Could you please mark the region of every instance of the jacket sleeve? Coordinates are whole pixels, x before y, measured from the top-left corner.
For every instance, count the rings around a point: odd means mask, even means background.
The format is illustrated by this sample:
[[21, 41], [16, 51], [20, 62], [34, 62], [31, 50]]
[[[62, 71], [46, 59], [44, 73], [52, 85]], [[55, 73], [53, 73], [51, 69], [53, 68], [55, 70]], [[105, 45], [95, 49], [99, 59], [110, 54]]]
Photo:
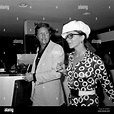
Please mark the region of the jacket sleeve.
[[109, 99], [111, 99], [114, 104], [114, 91], [113, 80], [111, 80], [110, 75], [108, 75], [106, 70], [105, 67], [104, 62], [103, 64], [102, 60], [99, 60], [97, 67], [98, 68], [100, 73], [97, 74], [97, 76], [100, 81], [100, 82], [106, 93], [109, 97]]
[[[40, 83], [44, 83], [58, 79], [61, 77], [61, 73], [57, 72], [56, 68], [57, 64], [62, 62], [63, 64], [64, 62], [64, 53], [63, 48], [59, 45], [55, 45], [53, 49], [52, 50], [51, 55], [52, 53], [51, 58], [52, 59], [48, 61], [51, 61], [51, 67], [47, 68], [48, 69], [42, 72], [40, 71], [36, 72], [36, 76], [37, 74], [36, 78], [37, 82], [35, 82], [39, 84]], [[49, 66], [47, 65], [46, 65], [47, 67]]]

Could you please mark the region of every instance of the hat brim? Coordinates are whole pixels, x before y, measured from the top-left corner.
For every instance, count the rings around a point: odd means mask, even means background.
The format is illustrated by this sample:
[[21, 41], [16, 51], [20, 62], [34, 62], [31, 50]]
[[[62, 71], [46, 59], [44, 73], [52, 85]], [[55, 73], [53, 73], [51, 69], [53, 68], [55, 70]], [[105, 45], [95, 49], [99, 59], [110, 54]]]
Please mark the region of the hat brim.
[[67, 38], [65, 37], [69, 34], [65, 33], [61, 35], [65, 40]]

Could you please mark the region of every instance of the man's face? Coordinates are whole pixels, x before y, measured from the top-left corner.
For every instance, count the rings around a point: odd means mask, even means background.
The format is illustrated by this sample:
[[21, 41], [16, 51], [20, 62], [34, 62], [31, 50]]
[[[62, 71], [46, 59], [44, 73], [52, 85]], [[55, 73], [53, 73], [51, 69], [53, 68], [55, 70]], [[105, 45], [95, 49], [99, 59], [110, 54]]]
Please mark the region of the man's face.
[[37, 37], [40, 43], [41, 44], [43, 44], [44, 45], [48, 43], [50, 39], [50, 35], [48, 29], [44, 27], [41, 27], [38, 31], [38, 35], [37, 36], [39, 37]]

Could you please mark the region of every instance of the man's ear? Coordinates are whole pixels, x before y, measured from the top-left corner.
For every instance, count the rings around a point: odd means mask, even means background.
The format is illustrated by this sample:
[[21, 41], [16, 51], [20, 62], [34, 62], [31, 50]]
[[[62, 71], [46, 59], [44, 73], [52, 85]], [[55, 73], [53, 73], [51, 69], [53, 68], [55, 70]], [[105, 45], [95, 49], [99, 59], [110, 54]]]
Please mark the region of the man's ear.
[[38, 38], [38, 36], [35, 37]]
[[51, 32], [49, 36], [51, 37]]

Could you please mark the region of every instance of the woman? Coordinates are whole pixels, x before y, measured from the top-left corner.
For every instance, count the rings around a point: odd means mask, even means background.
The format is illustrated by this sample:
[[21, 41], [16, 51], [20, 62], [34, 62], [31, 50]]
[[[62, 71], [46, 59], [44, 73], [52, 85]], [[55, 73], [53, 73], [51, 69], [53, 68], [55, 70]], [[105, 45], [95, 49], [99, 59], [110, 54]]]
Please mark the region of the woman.
[[33, 102], [33, 106], [59, 106], [63, 104], [64, 102], [64, 100], [62, 88], [60, 79], [61, 77], [61, 73], [57, 71], [57, 64], [65, 62], [64, 61], [64, 53], [63, 48], [59, 45], [55, 43], [50, 40], [51, 34], [51, 30], [50, 26], [46, 23], [38, 23], [40, 24], [36, 24], [35, 33], [36, 37], [38, 40], [40, 44], [38, 49], [37, 52], [36, 57], [33, 64], [31, 73], [26, 73], [26, 75], [25, 80], [30, 81], [34, 81], [34, 85], [32, 91], [32, 96], [31, 98]]
[[110, 81], [108, 76], [103, 62], [100, 57], [96, 55], [87, 48], [86, 47], [84, 44], [85, 44], [85, 40], [89, 37], [90, 31], [90, 27], [86, 24], [81, 21], [78, 21], [74, 20], [64, 25], [62, 31], [62, 37], [65, 38], [69, 46], [69, 47], [74, 49], [74, 51], [69, 54], [68, 65], [66, 70], [67, 72], [67, 76], [68, 86], [70, 90], [69, 99], [69, 105], [72, 106], [97, 106], [99, 105], [99, 101], [98, 96], [96, 93], [97, 83], [99, 79], [100, 83], [104, 89], [111, 100], [114, 100], [114, 89], [112, 84]]

